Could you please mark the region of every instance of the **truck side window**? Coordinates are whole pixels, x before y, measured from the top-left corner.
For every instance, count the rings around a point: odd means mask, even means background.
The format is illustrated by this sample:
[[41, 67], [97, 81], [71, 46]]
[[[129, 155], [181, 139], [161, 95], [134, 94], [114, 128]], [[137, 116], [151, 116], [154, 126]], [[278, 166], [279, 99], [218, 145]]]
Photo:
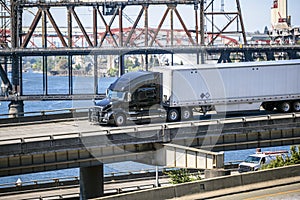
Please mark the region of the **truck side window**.
[[149, 90], [147, 92], [146, 96], [149, 98], [156, 98], [155, 88], [149, 88]]
[[156, 88], [140, 88], [136, 91], [137, 99], [138, 101], [142, 101], [151, 99], [156, 98]]
[[138, 100], [140, 101], [148, 99], [147, 98], [145, 91], [139, 91], [138, 94]]

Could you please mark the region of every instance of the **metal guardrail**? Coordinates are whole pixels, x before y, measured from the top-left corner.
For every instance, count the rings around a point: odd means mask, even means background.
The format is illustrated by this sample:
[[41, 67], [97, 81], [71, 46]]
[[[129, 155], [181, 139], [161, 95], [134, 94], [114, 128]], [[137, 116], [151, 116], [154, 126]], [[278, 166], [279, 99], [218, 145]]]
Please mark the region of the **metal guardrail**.
[[[140, 177], [145, 178], [152, 174], [154, 176], [156, 172], [156, 168], [149, 168], [149, 169], [126, 171], [114, 172], [106, 173], [105, 172], [104, 177], [109, 180], [106, 181], [111, 181], [114, 183], [119, 182], [115, 179], [117, 179], [117, 177], [121, 177], [121, 180], [123, 180], [122, 177], [126, 177], [126, 180], [128, 180], [129, 176], [136, 175], [140, 175]], [[16, 182], [12, 182], [8, 183], [0, 184], [0, 188], [10, 187], [14, 187], [30, 185], [36, 185], [48, 183], [58, 183], [66, 181], [78, 181], [80, 177], [76, 176], [69, 176], [65, 177], [60, 177], [48, 179], [33, 180], [21, 182], [21, 184], [17, 184]], [[160, 172], [164, 173], [162, 172], [173, 170], [179, 168], [161, 167], [160, 166], [159, 171]]]
[[51, 141], [57, 139], [62, 139], [80, 138], [98, 135], [110, 135], [122, 133], [133, 133], [141, 131], [162, 131], [163, 134], [165, 130], [171, 129], [182, 128], [203, 126], [210, 125], [226, 124], [235, 123], [245, 122], [264, 121], [269, 121], [279, 119], [294, 119], [300, 117], [300, 113], [289, 113], [285, 114], [273, 114], [254, 116], [246, 117], [226, 118], [222, 119], [204, 120], [198, 120], [182, 122], [166, 123], [161, 124], [139, 125], [135, 126], [113, 127], [109, 127], [108, 129], [93, 131], [84, 131], [72, 133], [52, 134], [40, 136], [27, 137], [7, 139], [0, 140], [0, 145], [11, 144], [15, 144], [19, 143], [20, 144], [28, 142], [37, 141]]
[[[65, 108], [63, 109], [45, 110], [36, 111], [24, 112], [20, 112], [19, 111], [18, 116], [26, 117], [27, 116], [42, 116], [55, 114], [68, 113], [73, 113], [71, 114], [78, 112], [87, 112], [89, 108]], [[4, 118], [2, 117], [8, 117], [12, 115], [13, 114], [0, 114], [0, 120]], [[17, 117], [16, 115], [15, 117]]]
[[[9, 96], [0, 95], [0, 101], [15, 101], [19, 100], [28, 101], [43, 101], [41, 100], [47, 101], [51, 101], [55, 100], [60, 101], [67, 100], [65, 101], [80, 100], [90, 100], [94, 99], [98, 100], [99, 99], [103, 99], [105, 96], [105, 94], [76, 94], [72, 95], [64, 94], [56, 94], [54, 95], [20, 95], [22, 96], [8, 95]], [[0, 53], [1, 55], [1, 51]]]
[[0, 184], [0, 189], [3, 188], [21, 187], [32, 185], [39, 185], [49, 183], [55, 183], [59, 185], [59, 183], [67, 181], [78, 181], [79, 179], [79, 177], [77, 176], [73, 176], [71, 177], [53, 178], [49, 179], [31, 180], [30, 181], [12, 182], [8, 183]]
[[64, 199], [79, 199], [80, 195], [79, 197], [79, 193], [69, 193], [71, 194], [61, 195], [55, 195], [43, 196], [31, 198], [21, 199], [22, 200], [50, 200], [61, 199], [59, 200]]
[[[22, 193], [39, 191], [39, 192], [51, 190], [57, 190], [77, 188], [79, 185], [79, 176], [70, 176], [72, 177], [53, 178], [49, 179], [33, 180], [24, 182], [20, 181], [9, 183], [4, 184], [0, 184], [0, 196], [4, 196], [17, 194]], [[134, 181], [141, 181], [154, 180], [156, 175], [155, 169], [148, 169], [144, 170], [132, 171], [126, 172], [108, 173], [104, 175], [105, 179], [105, 184], [109, 184], [124, 183]], [[146, 184], [140, 184], [128, 186], [125, 185], [120, 187], [112, 187], [104, 190], [104, 194], [107, 195], [118, 194], [133, 191], [147, 189], [157, 187], [154, 183]], [[50, 195], [35, 197], [31, 199], [49, 199], [47, 198], [55, 199], [70, 198], [69, 194], [75, 197], [79, 196], [79, 193], [74, 193], [73, 194], [71, 190], [67, 197], [66, 194]], [[159, 176], [161, 180], [160, 185], [164, 185], [169, 184], [168, 177], [163, 172], [173, 170], [179, 168], [168, 168], [164, 167], [159, 169], [160, 176]], [[138, 175], [133, 177], [132, 175]], [[196, 170], [192, 170], [192, 172]], [[115, 175], [118, 174], [118, 176]], [[117, 177], [120, 176], [120, 178]]]
[[[1, 194], [0, 195], [1, 196], [11, 195], [22, 192], [32, 192], [35, 190], [44, 191], [54, 189], [68, 189], [75, 188], [79, 186], [79, 176], [72, 176], [70, 177], [65, 177], [48, 179], [34, 180], [23, 182], [19, 185], [14, 182], [12, 183], [0, 184], [0, 190], [6, 189], [6, 192]], [[113, 180], [111, 181], [105, 181], [105, 184], [111, 184], [118, 183], [122, 181], [128, 182], [136, 180], [152, 180], [154, 177], [155, 169], [148, 169], [144, 170], [125, 172], [118, 172], [116, 173], [124, 177], [118, 181]], [[154, 184], [141, 184], [143, 185], [138, 185], [119, 187], [115, 187], [104, 190], [104, 195], [110, 195], [123, 193], [140, 190], [153, 188], [158, 187]], [[48, 195], [30, 198], [32, 200], [50, 199], [54, 199], [75, 198], [79, 197], [79, 193], [71, 193], [66, 194]], [[162, 174], [159, 176], [161, 181], [160, 182], [160, 186], [167, 185], [170, 183], [165, 181], [164, 180], [166, 177], [163, 173], [164, 171], [175, 170], [179, 168], [168, 168], [164, 167], [159, 170]], [[192, 169], [189, 174], [197, 176], [199, 175], [199, 170]], [[137, 174], [142, 178], [138, 178], [128, 179], [128, 177], [132, 174]], [[103, 176], [113, 178], [115, 177], [115, 173], [108, 173]], [[52, 186], [44, 187], [39, 188], [38, 185], [45, 185], [53, 182]], [[24, 186], [32, 186], [33, 189], [22, 190]], [[243, 161], [232, 161], [228, 164], [233, 165], [230, 163], [238, 163]], [[153, 176], [144, 176], [151, 172]], [[205, 175], [203, 171], [201, 171], [201, 175]], [[228, 169], [233, 169], [233, 167], [229, 167]], [[72, 184], [68, 183], [68, 181], [74, 183]]]

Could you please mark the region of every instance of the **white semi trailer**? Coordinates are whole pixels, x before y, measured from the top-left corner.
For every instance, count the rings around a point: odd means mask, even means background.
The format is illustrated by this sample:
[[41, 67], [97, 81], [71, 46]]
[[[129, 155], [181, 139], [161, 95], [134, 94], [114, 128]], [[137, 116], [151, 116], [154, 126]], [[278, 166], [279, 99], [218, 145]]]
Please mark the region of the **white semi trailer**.
[[300, 111], [300, 60], [286, 60], [282, 61], [248, 62], [190, 66], [175, 66], [155, 67], [152, 72], [134, 72], [125, 74], [118, 79], [108, 88], [107, 98], [100, 101], [90, 111], [91, 120], [101, 123], [110, 123], [118, 125], [124, 125], [128, 120], [133, 121], [138, 121], [155, 117], [165, 117], [167, 121], [172, 121], [187, 120], [193, 117], [193, 111], [197, 110], [204, 113], [213, 110], [217, 112], [227, 112], [259, 110], [261, 106], [266, 110], [270, 111], [275, 109], [281, 112]]

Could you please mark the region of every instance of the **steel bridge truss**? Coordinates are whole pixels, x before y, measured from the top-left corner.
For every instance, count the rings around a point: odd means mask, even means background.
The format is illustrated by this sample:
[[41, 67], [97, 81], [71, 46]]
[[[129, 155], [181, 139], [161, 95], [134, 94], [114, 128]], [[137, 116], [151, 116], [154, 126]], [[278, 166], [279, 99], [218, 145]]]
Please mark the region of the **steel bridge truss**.
[[[237, 7], [237, 11], [226, 12], [222, 10], [218, 12], [214, 10], [214, 5], [220, 0], [212, 0], [206, 3], [203, 1], [196, 0], [188, 1], [184, 0], [170, 1], [123, 1], [119, 1], [77, 2], [70, 2], [66, 3], [58, 2], [53, 3], [49, 2], [45, 3], [30, 1], [22, 2], [17, 5], [17, 11], [21, 17], [25, 9], [31, 9], [35, 8], [37, 10], [27, 32], [25, 31], [21, 21], [16, 25], [20, 32], [18, 36], [20, 42], [20, 48], [40, 48], [77, 47], [103, 47], [107, 46], [112, 47], [135, 46], [158, 46], [162, 47], [167, 46], [198, 45], [199, 43], [204, 44], [213, 44], [218, 37], [225, 37], [226, 34], [242, 34], [243, 39], [243, 43], [247, 43], [246, 39], [239, 0], [236, 0]], [[78, 10], [83, 7], [88, 8], [91, 12], [92, 28], [86, 27], [78, 14]], [[60, 27], [57, 22], [60, 20], [54, 18], [50, 10], [58, 8], [67, 14], [67, 22], [66, 27]], [[131, 15], [126, 13], [126, 8], [136, 6], [136, 11], [140, 10], [134, 20]], [[183, 20], [183, 13], [178, 10], [179, 6], [186, 6], [186, 11], [192, 11], [187, 14], [188, 20]], [[222, 27], [218, 26], [215, 19], [218, 15], [224, 18]], [[158, 18], [159, 23], [153, 26], [149, 26], [150, 18]], [[161, 8], [165, 9], [154, 15], [148, 10]], [[60, 43], [54, 45], [51, 39], [58, 36]], [[37, 45], [34, 41], [37, 37], [42, 39], [41, 45]], [[163, 29], [163, 26], [166, 22], [169, 15], [170, 19], [167, 29]], [[129, 22], [131, 26], [126, 28], [124, 26], [125, 19]], [[78, 34], [74, 35], [74, 27], [77, 23]], [[237, 22], [237, 29], [230, 27], [235, 22]], [[51, 31], [47, 25], [48, 21], [53, 26]], [[176, 19], [179, 24], [179, 29], [175, 29]], [[187, 21], [193, 28], [188, 30]], [[205, 26], [207, 28], [211, 27], [211, 31], [205, 30]], [[156, 17], [163, 12], [162, 18]], [[80, 38], [82, 40], [81, 44], [77, 42]], [[230, 42], [237, 43], [233, 38]], [[31, 46], [27, 45], [31, 42]]]
[[[233, 0], [236, 4], [235, 11], [228, 12], [224, 10], [224, 1], [216, 0], [205, 1], [201, 0], [174, 0], [170, 1], [158, 0], [123, 0], [109, 1], [71, 0], [67, 1], [23, 0], [13, 0], [11, 1], [1, 1], [1, 9], [9, 13], [11, 27], [10, 31], [2, 25], [2, 48], [4, 53], [8, 48], [11, 52], [10, 56], [3, 56], [2, 66], [0, 70], [1, 77], [12, 93], [22, 95], [22, 59], [24, 55], [16, 53], [20, 50], [29, 50], [34, 54], [42, 51], [43, 75], [43, 85], [44, 95], [48, 95], [47, 62], [47, 50], [72, 49], [88, 48], [101, 49], [111, 48], [152, 47], [164, 48], [168, 47], [179, 48], [186, 46], [212, 45], [219, 38], [225, 39], [234, 45], [239, 43], [225, 34], [242, 34], [243, 43], [247, 44], [239, 0]], [[65, 51], [61, 54], [68, 57], [69, 95], [73, 95], [73, 86], [72, 51]], [[97, 95], [97, 84], [98, 76], [97, 55], [94, 55], [94, 90]], [[124, 55], [118, 55], [119, 69], [119, 75], [124, 74]], [[11, 83], [7, 77], [7, 64], [11, 64], [12, 76]], [[215, 16], [223, 16], [223, 25], [216, 25]], [[79, 11], [84, 8], [89, 11], [87, 16], [82, 17]], [[145, 69], [148, 70], [148, 53], [138, 53], [145, 55]], [[56, 13], [57, 8], [66, 16], [65, 20]], [[132, 16], [132, 8], [135, 8], [136, 16]], [[28, 12], [34, 16], [28, 21]], [[232, 26], [233, 22], [237, 22], [236, 30]], [[216, 4], [221, 5], [220, 9], [216, 11]], [[185, 12], [180, 10], [185, 6]], [[154, 23], [152, 18], [157, 18]], [[207, 31], [210, 26], [212, 31]], [[129, 22], [129, 26], [123, 26]], [[150, 26], [150, 22], [156, 24]], [[199, 63], [199, 55], [196, 62]], [[86, 23], [87, 18], [91, 19]], [[159, 53], [161, 50], [153, 53]]]
[[[180, 53], [196, 55], [197, 63], [203, 62], [205, 53], [221, 54], [217, 62], [230, 62], [230, 55], [234, 52], [226, 48], [219, 48], [215, 45], [221, 42], [229, 46], [237, 47], [235, 52], [244, 54], [245, 61], [251, 61], [253, 55], [256, 51], [240, 48], [241, 44], [247, 44], [241, 9], [239, 0], [232, 0], [234, 11], [225, 11], [224, 0], [174, 0], [170, 1], [158, 0], [123, 0], [109, 1], [105, 0], [99, 1], [92, 0], [72, 1], [22, 0], [13, 0], [9, 1], [0, 1], [0, 7], [6, 13], [2, 24], [0, 57], [2, 58], [0, 65], [0, 74], [3, 82], [7, 84], [11, 94], [23, 95], [22, 77], [23, 63], [23, 58], [29, 56], [38, 56], [42, 58], [43, 82], [43, 96], [54, 95], [48, 93], [48, 75], [49, 69], [48, 56], [67, 56], [68, 92], [67, 96], [73, 96], [73, 74], [72, 57], [79, 55], [89, 55], [93, 57], [94, 95], [98, 95], [98, 84], [99, 64], [97, 59], [99, 55], [114, 55], [118, 57], [118, 75], [125, 73], [124, 54], [137, 54], [144, 55], [144, 69], [148, 70], [149, 54], [171, 54]], [[11, 82], [7, 76], [7, 67], [11, 67], [12, 75]], [[268, 59], [274, 59], [274, 50], [267, 54]], [[87, 14], [82, 17], [82, 9], [86, 9]], [[242, 42], [235, 39], [233, 35], [242, 38]], [[7, 29], [7, 24], [11, 24], [11, 30]], [[263, 52], [269, 50], [264, 48]]]

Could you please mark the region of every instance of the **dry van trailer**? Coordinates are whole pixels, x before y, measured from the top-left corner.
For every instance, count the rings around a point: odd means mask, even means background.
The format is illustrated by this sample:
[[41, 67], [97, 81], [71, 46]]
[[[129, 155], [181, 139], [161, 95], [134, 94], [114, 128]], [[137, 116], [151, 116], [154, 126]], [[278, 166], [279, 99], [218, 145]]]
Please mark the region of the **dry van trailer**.
[[266, 110], [270, 111], [276, 109], [281, 112], [300, 111], [300, 60], [283, 60], [280, 61], [244, 62], [236, 63], [226, 63], [209, 65], [185, 66], [170, 66], [154, 68], [154, 71], [162, 73], [163, 101], [163, 105], [169, 109], [173, 108], [174, 111], [173, 116], [180, 115], [183, 119], [192, 117], [192, 109], [199, 108], [205, 113], [214, 109], [217, 112], [229, 112], [240, 111], [259, 110], [261, 105]]
[[271, 111], [275, 109], [281, 112], [300, 112], [300, 79], [298, 78], [300, 74], [300, 60], [285, 60], [283, 61], [245, 62], [237, 63], [230, 63], [206, 65], [197, 65], [154, 67], [153, 72], [145, 71], [131, 72], [123, 75], [108, 87], [106, 98], [96, 103], [94, 107], [89, 110], [89, 119], [100, 124], [110, 124], [120, 126], [125, 125], [127, 121], [142, 122], [148, 122], [155, 118], [160, 118], [172, 122], [183, 120], [188, 120], [193, 118], [193, 111], [198, 111], [204, 113], [215, 110], [217, 113], [234, 112], [246, 112], [252, 110], [258, 110], [262, 107], [266, 110]]

